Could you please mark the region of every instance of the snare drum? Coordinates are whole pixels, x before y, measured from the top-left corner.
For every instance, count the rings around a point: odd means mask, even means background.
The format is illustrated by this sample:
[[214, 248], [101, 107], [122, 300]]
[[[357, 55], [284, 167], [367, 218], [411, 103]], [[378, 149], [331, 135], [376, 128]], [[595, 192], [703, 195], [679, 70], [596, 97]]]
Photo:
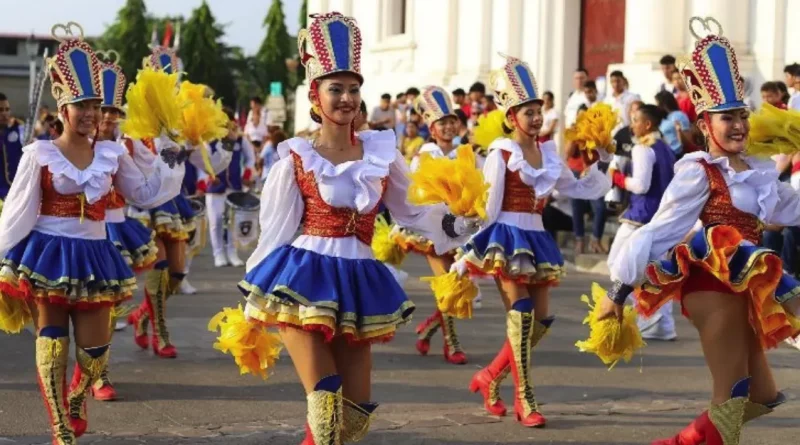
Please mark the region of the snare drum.
[[259, 236], [259, 226], [258, 228], [259, 217], [260, 201], [258, 197], [252, 194], [244, 192], [233, 192], [227, 195], [225, 206], [225, 226], [228, 231], [228, 236], [232, 236], [236, 247], [240, 249], [245, 249], [250, 247], [257, 243]]
[[194, 213], [195, 229], [189, 234], [188, 247], [193, 257], [197, 255], [207, 246], [208, 232], [205, 203], [203, 197], [193, 197], [188, 199], [190, 205]]

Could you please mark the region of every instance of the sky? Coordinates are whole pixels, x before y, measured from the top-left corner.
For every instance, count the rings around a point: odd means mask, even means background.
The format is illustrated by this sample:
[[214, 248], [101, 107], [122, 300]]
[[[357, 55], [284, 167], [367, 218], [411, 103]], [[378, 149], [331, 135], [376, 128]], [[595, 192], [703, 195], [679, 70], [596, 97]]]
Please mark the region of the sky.
[[[0, 9], [7, 12], [0, 15], [0, 33], [12, 33], [49, 35], [52, 25], [72, 21], [81, 24], [87, 36], [99, 36], [115, 19], [118, 11], [124, 4], [126, 0], [38, 0], [27, 2], [16, 0], [0, 0]], [[255, 54], [266, 32], [262, 25], [272, 0], [207, 0], [216, 20], [226, 26], [225, 40], [227, 44], [242, 47], [246, 54]], [[203, 0], [144, 0], [149, 13], [157, 16], [172, 15], [182, 15], [188, 18], [193, 10], [201, 4]], [[299, 11], [302, 0], [282, 0], [288, 33], [295, 36], [299, 28]]]

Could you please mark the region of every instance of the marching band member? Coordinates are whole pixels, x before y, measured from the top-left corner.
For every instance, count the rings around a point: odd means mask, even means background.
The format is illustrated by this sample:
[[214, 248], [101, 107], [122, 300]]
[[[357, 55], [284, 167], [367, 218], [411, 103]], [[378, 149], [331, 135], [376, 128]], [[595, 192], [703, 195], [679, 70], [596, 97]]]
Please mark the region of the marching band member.
[[[619, 253], [620, 248], [637, 229], [650, 221], [657, 210], [663, 194], [674, 175], [675, 154], [663, 139], [658, 129], [664, 113], [653, 105], [642, 105], [632, 114], [630, 127], [635, 144], [631, 153], [632, 158], [630, 176], [614, 167], [613, 160], [610, 172], [614, 185], [629, 193], [629, 205], [620, 218], [621, 225], [616, 234], [607, 260], [610, 267]], [[659, 308], [658, 313], [648, 319], [640, 316], [638, 325], [645, 339], [672, 340], [676, 339], [675, 322], [672, 313], [672, 301]]]
[[[201, 169], [189, 162], [185, 164], [185, 174], [181, 191], [182, 195], [188, 197], [195, 197], [200, 196], [205, 193], [205, 183], [201, 178]], [[185, 261], [184, 274], [184, 278], [181, 282], [178, 292], [183, 295], [193, 295], [197, 293], [197, 289], [190, 284], [188, 277], [193, 259], [196, 254], [195, 249], [187, 249]], [[194, 233], [190, 236], [202, 236], [200, 224], [196, 221]], [[203, 248], [202, 244], [199, 248]]]
[[[455, 159], [457, 151], [452, 141], [457, 134], [458, 117], [454, 112], [449, 93], [439, 86], [430, 86], [425, 88], [415, 102], [415, 108], [431, 130], [431, 142], [424, 144], [412, 159], [410, 166], [411, 171], [417, 171], [421, 154], [427, 154], [435, 158], [444, 157]], [[430, 341], [441, 326], [443, 333], [444, 344], [443, 351], [445, 360], [453, 364], [467, 364], [467, 358], [460, 345], [455, 327], [455, 317], [444, 314], [437, 309], [430, 317], [416, 327], [418, 337], [416, 348], [421, 355], [427, 355], [430, 348]], [[411, 231], [402, 228], [394, 233], [396, 242], [407, 252], [415, 252], [425, 256], [434, 274], [440, 276], [448, 272], [454, 260], [455, 250], [441, 255], [434, 251], [433, 242]], [[483, 158], [476, 154], [476, 162], [479, 169], [483, 164]]]
[[[150, 224], [157, 234], [156, 242], [159, 255], [153, 269], [146, 273], [145, 284], [145, 299], [141, 304], [128, 318], [128, 322], [134, 326], [134, 341], [141, 349], [148, 349], [151, 345], [156, 356], [163, 358], [177, 358], [177, 350], [171, 342], [166, 324], [166, 301], [173, 295], [177, 293], [186, 274], [186, 248], [190, 233], [194, 228], [194, 212], [186, 196], [178, 192], [167, 203], [149, 211]], [[152, 54], [144, 59], [144, 65], [170, 74], [175, 72], [180, 63], [174, 49], [158, 46], [153, 48]], [[212, 156], [211, 163], [214, 172], [219, 172], [226, 168], [231, 158], [230, 152], [219, 150]], [[199, 149], [192, 149], [188, 161], [199, 168], [206, 168]], [[152, 325], [153, 332], [151, 343], [148, 333], [148, 322]], [[153, 145], [146, 141], [133, 141], [137, 144]]]
[[206, 191], [205, 196], [210, 235], [215, 267], [231, 266], [236, 267], [244, 266], [244, 262], [239, 258], [234, 238], [234, 232], [231, 228], [225, 229], [223, 225], [226, 199], [229, 193], [235, 191], [241, 192], [252, 181], [255, 165], [255, 155], [251, 144], [245, 142], [244, 138], [238, 134], [232, 110], [226, 110], [230, 120], [228, 135], [222, 139], [211, 143], [210, 148], [212, 153], [222, 150], [222, 146], [227, 146], [226, 150], [232, 153], [232, 158], [228, 167], [214, 179], [206, 178]]
[[[698, 117], [698, 125], [707, 142], [706, 151], [687, 154], [675, 164], [675, 175], [651, 221], [634, 232], [620, 248], [611, 266], [611, 275], [615, 282], [602, 304], [604, 316], [622, 318], [622, 305], [630, 292], [637, 288], [636, 300], [640, 312], [649, 317], [671, 299], [679, 302], [684, 313], [698, 330], [704, 355], [714, 381], [711, 406], [674, 438], [652, 442], [663, 445], [737, 445], [744, 423], [770, 412], [785, 399], [776, 386], [764, 352], [800, 331], [800, 283], [782, 270], [780, 257], [772, 251], [759, 247], [764, 223], [790, 227], [800, 224], [800, 196], [787, 184], [779, 182], [773, 162], [746, 156], [750, 126], [748, 119], [749, 111], [744, 101], [744, 87], [733, 48], [715, 19], [693, 17], [690, 22], [691, 33], [698, 39], [691, 57], [681, 59], [679, 71], [689, 89]], [[687, 241], [681, 242], [699, 219], [704, 227]], [[707, 30], [718, 28], [701, 38], [694, 28], [698, 24]]]
[[[83, 39], [83, 30], [76, 23], [53, 26], [53, 36], [61, 43], [49, 63], [52, 92], [65, 125], [63, 134], [54, 141], [39, 141], [24, 147], [17, 174], [26, 180], [13, 182], [6, 201], [6, 210], [0, 218], [0, 299], [30, 302], [38, 335], [36, 341], [36, 364], [41, 391], [52, 426], [53, 443], [59, 445], [74, 444], [87, 428], [86, 399], [89, 385], [97, 381], [108, 360], [110, 312], [112, 306], [131, 297], [135, 284], [133, 273], [112, 241], [108, 239], [105, 219], [109, 204], [116, 190], [140, 206], [147, 208], [163, 203], [178, 190], [183, 173], [182, 164], [172, 169], [156, 155], [151, 157], [150, 174], [145, 175], [120, 144], [96, 139], [97, 126], [101, 118], [101, 64], [91, 47]], [[77, 361], [82, 377], [67, 395], [66, 386], [70, 317], [73, 322]], [[169, 155], [175, 162], [177, 145], [165, 138], [158, 141], [163, 156]]]
[[485, 179], [490, 185], [487, 207], [487, 221], [459, 253], [459, 259], [453, 268], [461, 274], [467, 272], [474, 277], [490, 276], [494, 278], [507, 311], [507, 339], [502, 349], [490, 365], [476, 373], [469, 386], [472, 392], [481, 392], [486, 410], [495, 415], [505, 415], [506, 409], [499, 395], [499, 384], [511, 372], [515, 387], [514, 408], [517, 420], [525, 427], [541, 427], [547, 422], [537, 406], [530, 377], [530, 353], [549, 330], [554, 319], [549, 310], [550, 286], [557, 285], [563, 273], [563, 259], [554, 238], [543, 228], [542, 212], [550, 196], [556, 191], [571, 198], [596, 199], [603, 196], [610, 188], [610, 182], [593, 161], [610, 156], [602, 149], [586, 162], [591, 167], [577, 180], [562, 160], [553, 141], [538, 143], [538, 133], [543, 124], [542, 100], [539, 96], [534, 75], [526, 63], [516, 58], [505, 56], [505, 66], [491, 75], [490, 80], [498, 104], [505, 114], [504, 132], [511, 133], [510, 138], [499, 138], [492, 143], [483, 170]]
[[[361, 33], [354, 20], [335, 12], [312, 16], [310, 28], [299, 33], [300, 56], [307, 70], [313, 119], [322, 123], [319, 137], [312, 141], [295, 137], [278, 145], [281, 159], [271, 168], [261, 200], [259, 245], [247, 262], [247, 274], [239, 286], [247, 298], [246, 316], [269, 325], [277, 325], [307, 394], [308, 410], [305, 445], [341, 444], [365, 437], [376, 404], [371, 401], [371, 343], [391, 340], [397, 325], [407, 322], [414, 307], [386, 267], [374, 259], [370, 244], [380, 203], [384, 203], [398, 223], [415, 230], [432, 240], [438, 253], [450, 250], [475, 222], [448, 214], [445, 206], [414, 207], [406, 202], [409, 173], [392, 131], [363, 131], [356, 134], [353, 122], [358, 113], [363, 77], [360, 72]], [[312, 55], [305, 51], [306, 45], [314, 50]]]
[[8, 193], [16, 173], [21, 156], [22, 156], [23, 140], [25, 132], [22, 123], [11, 117], [11, 108], [9, 100], [5, 94], [0, 93], [0, 155], [3, 169], [0, 178], [0, 211], [2, 211], [2, 204]]

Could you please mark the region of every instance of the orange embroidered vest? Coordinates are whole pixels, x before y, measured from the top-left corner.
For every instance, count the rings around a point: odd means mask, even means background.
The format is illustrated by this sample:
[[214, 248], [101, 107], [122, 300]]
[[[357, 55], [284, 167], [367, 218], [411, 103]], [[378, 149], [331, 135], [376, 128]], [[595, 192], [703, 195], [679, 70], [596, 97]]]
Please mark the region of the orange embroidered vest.
[[42, 195], [40, 210], [41, 215], [87, 219], [94, 221], [104, 221], [109, 194], [92, 204], [87, 204], [84, 193], [68, 194], [59, 194], [54, 187], [52, 174], [47, 167], [42, 167], [41, 181]]
[[[304, 202], [303, 229], [304, 235], [339, 238], [343, 237], [354, 236], [365, 244], [370, 245], [373, 237], [375, 220], [379, 210], [379, 203], [366, 214], [360, 214], [356, 209], [339, 207], [334, 207], [325, 202], [321, 196], [314, 174], [304, 170], [302, 161], [297, 153], [291, 152], [293, 157], [296, 180]], [[385, 193], [387, 184], [386, 178], [382, 178], [382, 193]]]
[[[501, 210], [509, 212], [532, 213], [541, 215], [547, 203], [547, 198], [537, 199], [534, 189], [522, 181], [519, 170], [514, 172], [507, 168], [505, 176], [504, 193]], [[510, 153], [503, 149], [502, 155], [507, 165], [510, 158]]]
[[705, 170], [709, 181], [710, 195], [701, 213], [700, 218], [704, 226], [715, 225], [726, 225], [736, 228], [744, 238], [756, 245], [760, 245], [764, 225], [757, 216], [737, 209], [733, 204], [727, 184], [720, 170], [714, 166], [701, 159], [701, 164]]

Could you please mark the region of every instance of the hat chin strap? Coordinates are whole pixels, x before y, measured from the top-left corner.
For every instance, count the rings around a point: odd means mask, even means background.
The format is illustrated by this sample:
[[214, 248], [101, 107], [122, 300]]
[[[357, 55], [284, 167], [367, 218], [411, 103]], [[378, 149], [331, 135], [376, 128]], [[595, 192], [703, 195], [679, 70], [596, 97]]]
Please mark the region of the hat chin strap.
[[736, 154], [726, 149], [725, 149], [723, 145], [719, 142], [714, 134], [711, 124], [710, 116], [710, 112], [705, 112], [703, 115], [704, 122], [706, 123], [710, 137], [713, 143], [722, 150], [729, 153]]
[[[350, 126], [350, 141], [352, 145], [356, 145], [357, 142], [355, 132], [355, 118], [349, 122], [342, 123], [330, 117], [325, 111], [321, 104], [319, 107], [320, 112], [324, 118], [338, 126]], [[311, 90], [318, 99], [319, 97], [318, 86], [318, 82], [316, 80], [311, 83]]]
[[536, 133], [530, 133], [524, 130], [520, 124], [517, 118], [516, 113], [510, 110], [509, 112], [516, 127], [516, 129], [529, 137], [534, 139], [538, 136], [537, 135]]

